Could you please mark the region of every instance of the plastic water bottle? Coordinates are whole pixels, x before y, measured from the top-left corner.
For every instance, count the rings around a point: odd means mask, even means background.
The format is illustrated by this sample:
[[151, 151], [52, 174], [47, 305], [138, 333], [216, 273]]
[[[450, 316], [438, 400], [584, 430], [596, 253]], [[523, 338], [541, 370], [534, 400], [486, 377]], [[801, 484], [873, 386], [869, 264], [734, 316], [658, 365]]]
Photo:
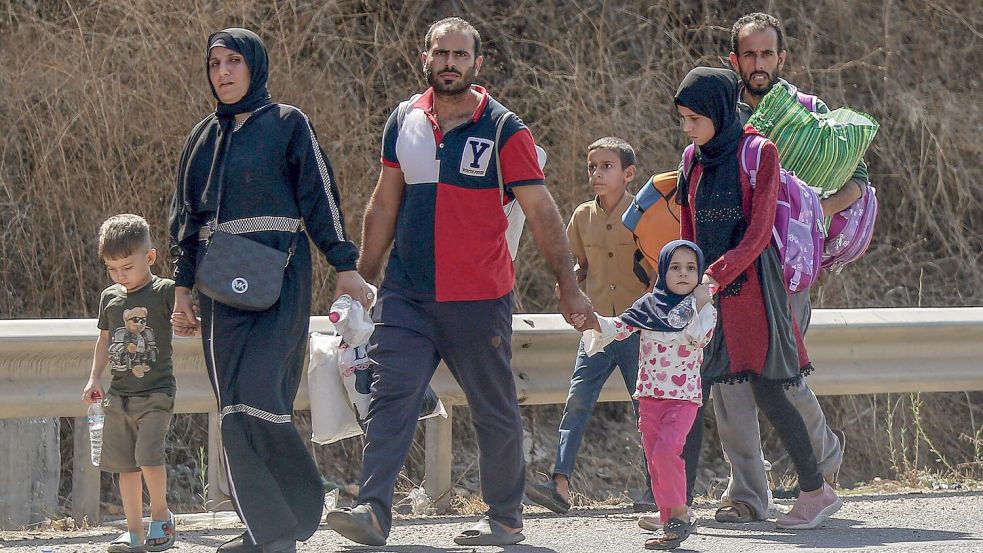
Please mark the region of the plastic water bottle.
[[330, 308], [329, 319], [333, 324], [347, 318], [349, 311], [350, 311], [353, 300], [351, 296], [347, 294], [343, 294], [333, 302]]
[[686, 327], [692, 321], [696, 314], [695, 298], [691, 295], [683, 300], [670, 311], [668, 315], [668, 321], [671, 326], [681, 329]]
[[89, 405], [87, 413], [87, 422], [90, 439], [90, 447], [91, 461], [94, 466], [99, 466], [101, 459], [102, 436], [104, 424], [105, 416], [102, 406], [102, 400], [101, 396], [93, 396], [94, 401]]

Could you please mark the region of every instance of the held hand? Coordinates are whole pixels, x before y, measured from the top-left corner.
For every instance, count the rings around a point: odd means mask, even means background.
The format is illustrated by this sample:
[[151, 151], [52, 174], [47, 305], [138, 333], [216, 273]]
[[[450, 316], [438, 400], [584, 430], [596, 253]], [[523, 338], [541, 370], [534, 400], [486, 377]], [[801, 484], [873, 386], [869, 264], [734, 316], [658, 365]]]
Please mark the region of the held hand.
[[174, 310], [171, 316], [171, 323], [175, 334], [182, 337], [194, 336], [200, 327], [200, 325], [192, 299], [191, 290], [185, 287], [175, 287], [175, 295]]
[[370, 309], [375, 302], [376, 297], [372, 287], [367, 283], [356, 270], [338, 272], [338, 280], [333, 298], [336, 299], [342, 295], [347, 294], [355, 300], [359, 301], [365, 309]]
[[720, 284], [713, 278], [706, 274], [704, 274], [702, 280], [702, 284], [707, 286], [708, 290], [711, 295], [715, 295], [720, 288]]
[[101, 382], [97, 381], [89, 380], [83, 390], [82, 395], [82, 401], [86, 403], [94, 403], [105, 397], [104, 391], [101, 385]]
[[835, 213], [831, 213], [833, 207], [831, 203], [829, 198], [825, 198], [820, 200], [821, 208], [823, 217], [824, 217]]
[[184, 312], [176, 311], [171, 316], [171, 323], [175, 335], [185, 337], [198, 336], [201, 332], [200, 320], [196, 314], [188, 314]]
[[597, 318], [596, 313], [592, 312], [587, 316], [578, 315], [577, 317], [583, 317], [583, 323], [578, 325], [579, 329], [584, 332], [591, 330], [599, 331], [601, 330], [599, 322]]
[[587, 321], [587, 315], [580, 313], [576, 313], [571, 316], [571, 322], [574, 327], [580, 327], [584, 326]]
[[697, 305], [697, 310], [699, 310], [711, 301], [711, 294], [708, 286], [704, 284], [705, 285], [700, 285], [695, 288], [692, 294], [693, 295]]
[[575, 314], [583, 314], [588, 323], [593, 316], [593, 309], [590, 301], [578, 287], [572, 287], [572, 289], [566, 290], [560, 290], [560, 298], [559, 305], [561, 313], [567, 323], [573, 325], [575, 329], [582, 332], [586, 329], [581, 325], [576, 325], [571, 318]]

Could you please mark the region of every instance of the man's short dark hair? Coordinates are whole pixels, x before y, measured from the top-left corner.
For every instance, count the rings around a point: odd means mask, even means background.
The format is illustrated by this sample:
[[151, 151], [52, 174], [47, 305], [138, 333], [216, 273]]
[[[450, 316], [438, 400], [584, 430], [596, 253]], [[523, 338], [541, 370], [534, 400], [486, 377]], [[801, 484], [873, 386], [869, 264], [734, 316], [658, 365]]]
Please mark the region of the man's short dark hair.
[[593, 151], [602, 149], [611, 151], [617, 153], [622, 166], [622, 171], [628, 167], [636, 164], [636, 155], [631, 145], [626, 141], [617, 137], [604, 137], [593, 142], [587, 149], [588, 154]]
[[143, 217], [132, 214], [121, 214], [109, 218], [100, 226], [98, 241], [98, 254], [101, 260], [117, 260], [125, 258], [137, 253], [144, 253], [152, 248], [149, 225]]
[[459, 17], [448, 17], [432, 23], [427, 32], [425, 38], [425, 47], [424, 51], [429, 51], [432, 46], [434, 36], [438, 30], [449, 30], [471, 35], [474, 43], [474, 50], [473, 54], [475, 58], [481, 56], [481, 38], [479, 32], [470, 23]]
[[750, 27], [750, 32], [755, 32], [769, 28], [773, 28], [777, 34], [778, 48], [778, 53], [785, 51], [785, 44], [784, 35], [781, 24], [778, 19], [768, 14], [762, 13], [752, 13], [742, 17], [736, 21], [732, 28], [731, 36], [732, 42], [732, 51], [736, 54], [740, 55], [738, 41], [738, 36], [745, 28]]

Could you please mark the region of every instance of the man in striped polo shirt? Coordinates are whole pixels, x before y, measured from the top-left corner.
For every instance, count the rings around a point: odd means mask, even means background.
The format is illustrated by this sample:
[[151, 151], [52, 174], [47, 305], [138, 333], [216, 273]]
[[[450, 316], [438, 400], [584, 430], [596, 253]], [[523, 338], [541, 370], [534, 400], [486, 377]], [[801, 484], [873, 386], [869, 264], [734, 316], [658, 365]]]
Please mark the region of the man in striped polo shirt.
[[[370, 545], [384, 545], [390, 531], [394, 484], [411, 446], [423, 394], [440, 360], [444, 361], [467, 396], [478, 444], [481, 491], [489, 510], [477, 525], [454, 538], [459, 545], [506, 545], [523, 540], [521, 512], [525, 473], [522, 445], [522, 423], [510, 364], [514, 271], [505, 236], [507, 223], [502, 204], [514, 196], [525, 213], [530, 231], [560, 285], [560, 310], [569, 323], [571, 314], [593, 315], [591, 304], [577, 287], [562, 219], [546, 187], [530, 130], [482, 87], [472, 84], [482, 65], [480, 34], [468, 23], [456, 17], [436, 21], [429, 29], [421, 59], [430, 88], [402, 103], [391, 115], [383, 132], [382, 172], [365, 214], [358, 271], [369, 281], [377, 280], [387, 248], [393, 245], [373, 316], [377, 325], [367, 352], [376, 365], [367, 425], [360, 492], [355, 509], [329, 512], [328, 522], [332, 528], [353, 541]], [[496, 143], [499, 122], [504, 123]]]

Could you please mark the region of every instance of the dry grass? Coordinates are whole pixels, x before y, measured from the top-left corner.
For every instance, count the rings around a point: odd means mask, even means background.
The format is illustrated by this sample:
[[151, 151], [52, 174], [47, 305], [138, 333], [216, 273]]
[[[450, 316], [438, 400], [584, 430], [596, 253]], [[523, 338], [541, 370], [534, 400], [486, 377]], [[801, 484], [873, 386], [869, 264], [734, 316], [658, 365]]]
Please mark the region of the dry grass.
[[[978, 69], [983, 63], [983, 3], [950, 0], [710, 2], [706, 0], [546, 3], [521, 0], [504, 3], [457, 0], [430, 2], [251, 0], [152, 3], [141, 0], [0, 0], [0, 221], [0, 317], [92, 317], [107, 278], [95, 254], [95, 234], [101, 219], [126, 210], [147, 216], [162, 247], [177, 155], [188, 129], [212, 108], [201, 61], [206, 34], [231, 24], [252, 27], [266, 40], [272, 58], [271, 87], [276, 100], [301, 106], [312, 119], [342, 185], [348, 230], [357, 237], [361, 213], [377, 174], [380, 128], [395, 103], [423, 86], [417, 55], [428, 22], [449, 14], [466, 14], [484, 34], [487, 59], [481, 82], [526, 120], [551, 155], [546, 177], [564, 215], [589, 195], [583, 170], [585, 144], [609, 133], [627, 138], [637, 149], [643, 176], [675, 167], [683, 142], [671, 109], [671, 94], [686, 71], [696, 64], [720, 65], [729, 49], [729, 25], [741, 13], [764, 7], [785, 21], [790, 55], [785, 76], [835, 106], [847, 105], [869, 111], [883, 124], [867, 158], [883, 211], [869, 255], [834, 278], [827, 278], [816, 290], [817, 307], [974, 305], [981, 302], [983, 144], [976, 135], [983, 126], [983, 97]], [[925, 395], [824, 399], [831, 420], [852, 435], [847, 467], [860, 479], [921, 466], [948, 470], [980, 463], [980, 394]], [[554, 311], [550, 276], [529, 239], [523, 242], [516, 293], [528, 311]], [[354, 478], [360, 447], [344, 444], [328, 457], [318, 454], [328, 473]], [[333, 278], [323, 261], [317, 261], [315, 311], [324, 312]], [[411, 468], [423, 451], [415, 445]]]

